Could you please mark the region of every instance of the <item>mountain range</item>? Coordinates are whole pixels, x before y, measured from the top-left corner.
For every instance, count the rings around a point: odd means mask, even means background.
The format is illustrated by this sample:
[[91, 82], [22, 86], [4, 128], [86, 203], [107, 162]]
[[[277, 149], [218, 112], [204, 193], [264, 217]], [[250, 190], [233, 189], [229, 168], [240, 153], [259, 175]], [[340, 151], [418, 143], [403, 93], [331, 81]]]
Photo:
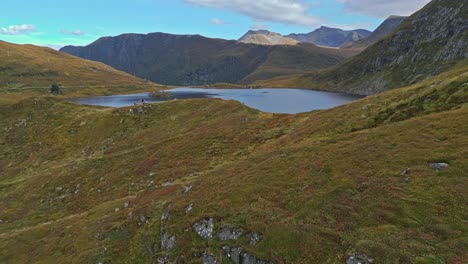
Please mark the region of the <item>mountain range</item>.
[[402, 22], [400, 26], [388, 36], [366, 49], [356, 56], [342, 63], [331, 68], [306, 74], [282, 78], [261, 83], [266, 86], [304, 87], [368, 95], [418, 82], [427, 78], [438, 74], [452, 67], [459, 62], [468, 58], [468, 26], [467, 22], [468, 5], [465, 1], [451, 0], [433, 0], [432, 2]]
[[344, 44], [341, 48], [359, 49], [364, 49], [374, 44], [382, 39], [388, 35], [396, 29], [407, 17], [403, 16], [395, 16], [393, 15], [388, 18], [370, 35], [365, 38], [355, 41]]
[[115, 37], [104, 37], [85, 47], [67, 46], [59, 50], [85, 59], [102, 62], [115, 68], [145, 79], [162, 84], [173, 85], [204, 85], [222, 82], [247, 84], [255, 81], [287, 75], [307, 72], [332, 66], [355, 54], [356, 51], [321, 48], [314, 45], [305, 43], [297, 45], [277, 45], [273, 46], [263, 45], [247, 44], [236, 41], [208, 38], [197, 35], [175, 35], [160, 33], [150, 34], [126, 34]]
[[305, 43], [309, 43], [320, 46], [335, 47], [340, 47], [345, 44], [351, 42], [361, 40], [371, 35], [373, 33], [367, 30], [361, 29], [347, 31], [340, 29], [323, 26], [309, 33], [301, 34], [292, 34], [285, 36], [287, 37]]
[[[308, 34], [294, 34], [285, 36], [266, 30], [249, 31], [237, 41], [208, 38], [197, 35], [175, 35], [162, 33], [140, 34], [126, 34], [114, 37], [104, 37], [85, 47], [67, 46], [59, 50], [85, 59], [101, 62], [144, 79], [167, 85], [211, 85], [217, 83], [247, 84], [257, 81], [295, 74], [304, 74], [311, 71], [331, 67], [355, 55], [368, 46], [384, 37], [399, 25], [404, 17], [391, 16], [374, 32], [359, 30], [346, 31], [339, 29], [322, 27]], [[331, 47], [335, 49], [317, 47], [317, 45]], [[343, 49], [335, 48], [345, 45]]]

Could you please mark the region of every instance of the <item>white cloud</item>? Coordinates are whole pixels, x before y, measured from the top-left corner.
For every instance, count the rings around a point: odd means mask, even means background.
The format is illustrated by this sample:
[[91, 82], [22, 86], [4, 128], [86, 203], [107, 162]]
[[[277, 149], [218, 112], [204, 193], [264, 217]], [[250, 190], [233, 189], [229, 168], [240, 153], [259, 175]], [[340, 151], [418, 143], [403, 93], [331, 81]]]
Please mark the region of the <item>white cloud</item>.
[[320, 18], [307, 14], [313, 4], [308, 4], [302, 0], [183, 0], [187, 3], [203, 7], [213, 8], [227, 10], [238, 13], [251, 18], [256, 21], [273, 22], [313, 27], [318, 26], [321, 22]]
[[4, 35], [19, 35], [26, 34], [30, 32], [35, 31], [35, 29], [34, 25], [28, 24], [23, 24], [21, 25], [13, 25], [6, 27], [0, 28], [0, 33]]
[[69, 31], [66, 29], [62, 29], [61, 28], [60, 33], [70, 35], [80, 36], [85, 34], [86, 33], [80, 30], [75, 30]]
[[346, 12], [370, 16], [374, 17], [385, 18], [391, 15], [403, 15], [407, 16], [412, 14], [420, 9], [432, 0], [335, 0], [338, 2], [343, 4]]
[[260, 23], [255, 23], [251, 25], [250, 28], [252, 30], [268, 30], [268, 26], [265, 25]]
[[210, 20], [211, 25], [212, 24], [219, 25], [223, 25], [227, 24], [223, 21], [217, 18], [214, 18]]
[[79, 30], [74, 30], [70, 33], [73, 35], [84, 35], [85, 33], [83, 31]]
[[324, 26], [332, 28], [338, 28], [344, 30], [350, 30], [363, 29], [367, 29], [371, 28], [376, 25], [372, 25], [367, 23], [356, 23], [354, 24], [324, 24]]

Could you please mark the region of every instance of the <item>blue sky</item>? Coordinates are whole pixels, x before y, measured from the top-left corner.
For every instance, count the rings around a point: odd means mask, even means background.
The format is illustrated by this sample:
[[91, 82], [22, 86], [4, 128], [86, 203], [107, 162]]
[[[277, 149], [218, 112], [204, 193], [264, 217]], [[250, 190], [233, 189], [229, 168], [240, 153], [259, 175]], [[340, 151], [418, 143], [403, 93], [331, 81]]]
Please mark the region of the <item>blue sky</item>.
[[103, 36], [113, 36], [125, 33], [138, 33], [161, 32], [177, 34], [198, 34], [210, 37], [230, 39], [237, 39], [250, 29], [267, 29], [283, 34], [309, 32], [322, 25], [346, 29], [361, 28], [373, 30], [389, 15], [409, 15], [423, 6], [430, 0], [232, 0], [90, 0], [33, 0], [11, 1], [2, 4], [0, 20], [0, 40], [22, 44], [26, 43], [56, 47], [67, 45], [86, 45]]

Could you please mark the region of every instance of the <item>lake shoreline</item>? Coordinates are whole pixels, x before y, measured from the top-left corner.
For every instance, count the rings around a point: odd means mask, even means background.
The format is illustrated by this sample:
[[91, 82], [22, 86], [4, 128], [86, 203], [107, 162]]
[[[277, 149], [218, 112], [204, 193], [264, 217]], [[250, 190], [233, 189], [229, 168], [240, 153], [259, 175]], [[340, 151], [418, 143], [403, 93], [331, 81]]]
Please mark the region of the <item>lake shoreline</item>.
[[228, 89], [213, 88], [209, 89], [203, 88], [180, 87], [161, 91], [165, 96], [153, 96], [151, 92], [105, 96], [100, 96], [77, 98], [70, 100], [79, 104], [88, 105], [118, 108], [149, 103], [159, 103], [174, 100], [182, 100], [198, 98], [216, 98], [226, 100], [235, 100], [250, 107], [267, 113], [290, 114], [294, 114], [332, 108], [338, 106], [363, 98], [362, 96], [331, 92], [292, 88], [258, 88], [242, 89], [238, 88]]

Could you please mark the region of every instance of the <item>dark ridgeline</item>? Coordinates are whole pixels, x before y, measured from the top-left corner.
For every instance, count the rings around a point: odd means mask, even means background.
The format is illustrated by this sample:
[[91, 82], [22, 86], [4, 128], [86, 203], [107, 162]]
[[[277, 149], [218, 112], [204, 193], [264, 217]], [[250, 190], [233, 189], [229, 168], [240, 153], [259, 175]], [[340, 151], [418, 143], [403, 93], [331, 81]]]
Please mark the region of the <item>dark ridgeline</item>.
[[355, 57], [327, 70], [307, 74], [298, 79], [301, 86], [316, 87], [334, 91], [368, 95], [412, 84], [438, 74], [449, 69], [461, 61], [468, 58], [468, 2], [456, 0], [434, 0], [420, 10], [404, 20], [397, 29], [378, 42], [371, 46]]
[[304, 43], [309, 43], [320, 46], [335, 47], [340, 47], [345, 44], [351, 42], [360, 40], [365, 38], [369, 36], [373, 32], [366, 30], [362, 29], [350, 30], [348, 31], [336, 28], [331, 28], [323, 26], [309, 33], [301, 34], [292, 34], [285, 36], [291, 38]]
[[199, 35], [176, 35], [161, 33], [145, 34], [126, 34], [114, 37], [104, 37], [85, 47], [65, 46], [61, 51], [86, 59], [102, 62], [123, 71], [158, 83], [172, 85], [202, 85], [222, 82], [243, 84], [253, 82], [260, 79], [267, 79], [279, 76], [304, 73], [309, 71], [333, 66], [354, 54], [353, 51], [344, 51], [321, 48], [311, 44], [287, 45], [267, 46], [241, 43], [233, 40], [228, 40], [207, 38]]
[[371, 35], [365, 38], [360, 40], [347, 43], [341, 47], [343, 48], [356, 49], [364, 49], [374, 44], [388, 35], [398, 28], [398, 26], [408, 17], [404, 16], [398, 16], [392, 15], [385, 20]]

